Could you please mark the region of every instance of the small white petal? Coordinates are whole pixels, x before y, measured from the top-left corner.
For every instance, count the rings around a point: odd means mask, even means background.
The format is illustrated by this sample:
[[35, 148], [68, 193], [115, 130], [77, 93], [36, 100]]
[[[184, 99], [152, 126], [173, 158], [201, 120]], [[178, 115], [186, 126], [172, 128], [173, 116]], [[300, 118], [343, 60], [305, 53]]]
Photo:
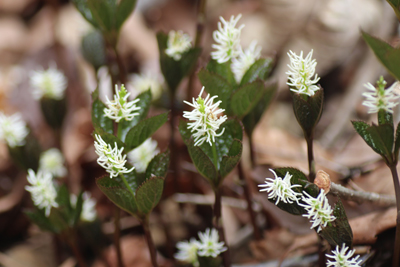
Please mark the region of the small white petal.
[[66, 175], [67, 171], [64, 165], [64, 158], [62, 154], [59, 150], [55, 148], [51, 148], [41, 154], [39, 164], [39, 170], [43, 170], [42, 171], [51, 173], [54, 177], [62, 177]]
[[138, 75], [140, 74], [133, 74], [131, 77], [131, 83], [134, 89], [140, 93], [146, 91], [150, 89], [152, 94], [152, 100], [156, 100], [160, 98], [163, 90], [163, 82], [164, 82], [163, 78], [158, 75], [154, 74], [150, 72], [145, 72], [145, 73]]
[[200, 239], [200, 241], [198, 245], [198, 255], [201, 256], [208, 257], [208, 256], [212, 257], [216, 257], [223, 252], [227, 250], [225, 246], [224, 242], [219, 242], [219, 235], [217, 230], [215, 229], [210, 230], [209, 228], [203, 233], [199, 232], [198, 234]]
[[359, 256], [359, 255], [353, 258], [352, 257], [355, 251], [356, 250], [351, 250], [347, 252], [349, 248], [343, 243], [341, 250], [340, 247], [336, 245], [336, 249], [331, 253], [334, 255], [326, 254], [327, 257], [332, 259], [333, 260], [328, 259], [326, 265], [327, 263], [327, 267], [361, 267], [361, 264], [362, 260], [358, 260]]
[[255, 61], [259, 59], [261, 54], [261, 46], [257, 46], [257, 41], [253, 41], [248, 48], [243, 52], [241, 48], [240, 51], [238, 58], [232, 58], [232, 62], [231, 67], [233, 74], [234, 72], [235, 79], [239, 84], [243, 76], [249, 68], [253, 65]]
[[178, 252], [174, 255], [175, 259], [176, 259], [181, 262], [184, 263], [192, 264], [193, 266], [198, 267], [199, 265], [197, 254], [198, 250], [199, 242], [193, 238], [189, 241], [185, 241], [177, 243]]
[[138, 147], [129, 152], [127, 156], [130, 163], [135, 167], [138, 172], [144, 172], [150, 162], [154, 157], [156, 155], [159, 153], [159, 149], [157, 147], [157, 142], [153, 140], [149, 138]]
[[136, 104], [140, 99], [136, 99], [132, 101], [127, 101], [130, 94], [126, 90], [124, 85], [121, 85], [121, 90], [118, 90], [118, 86], [115, 84], [115, 89], [116, 93], [113, 100], [109, 100], [106, 95], [106, 103], [107, 108], [104, 108], [104, 116], [108, 117], [118, 123], [122, 120], [131, 121], [136, 116], [140, 114], [134, 111], [140, 110], [140, 107], [137, 107]]
[[4, 113], [0, 112], [0, 140], [4, 140], [8, 145], [8, 146], [12, 148], [17, 146], [21, 146], [25, 144], [25, 137], [28, 135], [29, 131], [27, 127], [25, 122], [24, 122], [20, 113], [16, 113], [10, 116], [6, 116]]
[[164, 52], [170, 57], [177, 61], [181, 59], [183, 53], [187, 52], [191, 47], [191, 39], [189, 35], [184, 33], [181, 31], [170, 31], [168, 35], [167, 48]]
[[[398, 100], [400, 96], [396, 94], [394, 90], [397, 84], [396, 82], [390, 87], [385, 90], [383, 85], [381, 89], [379, 86], [377, 88], [370, 83], [364, 85], [370, 92], [366, 92], [362, 94], [366, 99], [361, 103], [369, 108], [368, 113], [377, 113], [381, 109], [393, 114], [393, 108], [398, 105]], [[386, 83], [382, 77], [382, 82]]]
[[64, 92], [67, 87], [68, 83], [67, 79], [63, 73], [57, 69], [56, 64], [51, 64], [47, 70], [41, 70], [33, 71], [30, 76], [30, 84], [34, 89], [32, 93], [35, 99], [40, 99], [43, 97], [47, 97], [52, 99], [61, 100], [64, 96]]

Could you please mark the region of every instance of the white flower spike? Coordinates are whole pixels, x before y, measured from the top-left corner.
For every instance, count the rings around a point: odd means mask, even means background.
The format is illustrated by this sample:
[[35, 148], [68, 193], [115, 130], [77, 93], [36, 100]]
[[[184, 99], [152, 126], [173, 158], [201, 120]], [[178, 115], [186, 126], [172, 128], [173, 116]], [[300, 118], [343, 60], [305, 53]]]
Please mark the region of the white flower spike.
[[4, 113], [0, 112], [0, 139], [5, 141], [9, 147], [14, 148], [12, 147], [21, 146], [25, 144], [25, 137], [28, 135], [29, 131], [27, 127], [25, 122], [24, 122], [20, 113], [16, 113], [10, 116], [6, 116]]
[[[97, 213], [95, 208], [97, 203], [95, 199], [91, 198], [91, 193], [89, 192], [84, 192], [82, 195], [83, 202], [82, 205], [82, 210], [80, 216], [81, 221], [92, 222], [97, 218]], [[72, 194], [70, 196], [70, 200], [71, 204], [75, 209], [77, 201], [77, 196]]]
[[192, 135], [195, 140], [195, 146], [201, 146], [206, 140], [211, 146], [215, 141], [215, 137], [218, 137], [222, 135], [225, 129], [224, 129], [219, 133], [217, 134], [221, 124], [227, 120], [227, 116], [225, 115], [218, 117], [217, 115], [225, 111], [224, 109], [217, 109], [221, 101], [214, 103], [213, 104], [213, 100], [219, 96], [214, 96], [210, 98], [210, 94], [204, 99], [200, 96], [203, 94], [204, 86], [196, 100], [193, 97], [192, 103], [185, 101], [183, 102], [195, 108], [191, 111], [184, 111], [183, 117], [195, 122], [188, 123], [188, 129], [191, 129]]
[[307, 193], [308, 192], [303, 191], [302, 201], [306, 204], [299, 203], [299, 205], [305, 208], [308, 213], [301, 216], [306, 217], [311, 221], [312, 225], [310, 229], [318, 227], [317, 232], [320, 232], [324, 226], [325, 228], [328, 223], [333, 221], [337, 218], [332, 215], [333, 210], [329, 204], [323, 189], [322, 188], [319, 194], [316, 199]]
[[41, 209], [45, 208], [45, 215], [49, 216], [52, 207], [58, 207], [58, 203], [56, 202], [57, 192], [55, 187], [53, 183], [52, 176], [49, 172], [38, 171], [37, 175], [32, 169], [29, 169], [27, 179], [31, 186], [25, 186], [25, 189], [30, 192], [34, 205]]
[[135, 168], [128, 169], [125, 167], [126, 161], [126, 155], [121, 155], [124, 148], [118, 149], [117, 143], [115, 143], [115, 147], [113, 148], [102, 139], [101, 136], [96, 134], [95, 137], [97, 141], [94, 142], [96, 153], [98, 156], [97, 163], [101, 166], [110, 174], [110, 178], [116, 177], [121, 174], [126, 173], [130, 173]]
[[292, 175], [290, 175], [288, 171], [283, 179], [276, 174], [274, 170], [268, 169], [275, 175], [275, 179], [270, 178], [266, 178], [265, 184], [258, 185], [258, 187], [265, 187], [264, 189], [260, 189], [259, 192], [267, 191], [268, 195], [268, 199], [276, 200], [275, 205], [277, 205], [281, 201], [285, 203], [290, 203], [297, 202], [301, 198], [302, 194], [294, 191], [293, 188], [300, 187], [302, 185], [291, 185], [291, 179]]
[[181, 59], [183, 53], [187, 52], [191, 47], [191, 39], [189, 35], [184, 33], [181, 31], [170, 31], [168, 35], [167, 45], [167, 49], [165, 51], [166, 54], [170, 57], [177, 61]]
[[176, 259], [181, 262], [184, 263], [192, 264], [194, 267], [198, 267], [199, 265], [197, 254], [199, 247], [199, 242], [193, 238], [189, 241], [185, 241], [177, 243], [178, 252], [174, 255], [175, 259]]
[[288, 76], [289, 81], [286, 83], [291, 87], [290, 90], [301, 94], [305, 94], [312, 97], [319, 88], [316, 84], [320, 79], [316, 73], [315, 75], [315, 70], [317, 63], [315, 59], [312, 59], [313, 50], [311, 50], [309, 54], [303, 60], [303, 50], [298, 57], [294, 52], [291, 51], [287, 53], [290, 59], [290, 64], [286, 65], [290, 68], [286, 73]]
[[145, 72], [145, 73], [138, 75], [140, 74], [133, 74], [131, 77], [131, 83], [134, 89], [140, 93], [146, 91], [150, 88], [152, 95], [152, 99], [155, 100], [159, 99], [161, 97], [163, 89], [163, 82], [164, 82], [163, 78], [158, 75], [155, 74], [150, 72]]
[[104, 115], [118, 123], [122, 120], [130, 121], [136, 116], [140, 114], [134, 111], [140, 110], [140, 107], [137, 107], [136, 104], [140, 99], [136, 99], [132, 101], [128, 101], [129, 94], [126, 89], [124, 85], [121, 85], [121, 89], [119, 91], [117, 85], [115, 85], [115, 89], [116, 93], [113, 100], [109, 100], [106, 95], [106, 104], [107, 108], [104, 108]]
[[55, 64], [51, 64], [47, 70], [41, 70], [33, 71], [30, 76], [30, 83], [34, 90], [32, 93], [34, 98], [38, 100], [45, 97], [57, 100], [61, 100], [64, 96], [65, 89], [67, 88], [68, 82], [66, 76], [62, 72], [58, 70]]
[[261, 46], [257, 46], [257, 41], [254, 40], [250, 45], [244, 52], [240, 49], [240, 53], [238, 57], [236, 58], [232, 58], [232, 62], [231, 67], [233, 74], [234, 72], [235, 79], [239, 84], [243, 76], [249, 68], [253, 65], [255, 61], [259, 59], [261, 54]]
[[56, 148], [51, 148], [41, 154], [39, 164], [39, 170], [43, 170], [42, 171], [51, 173], [54, 177], [63, 177], [66, 175], [67, 171], [64, 165], [64, 158], [61, 152]]
[[389, 113], [393, 113], [393, 108], [398, 105], [398, 100], [400, 96], [395, 93], [394, 90], [396, 83], [392, 85], [392, 86], [385, 90], [386, 81], [384, 81], [382, 75], [377, 83], [377, 88], [370, 83], [363, 85], [372, 92], [366, 92], [362, 94], [366, 99], [361, 103], [369, 108], [368, 113], [377, 113], [381, 109]]
[[198, 247], [198, 255], [208, 257], [208, 256], [212, 257], [216, 257], [223, 252], [227, 250], [225, 246], [224, 242], [219, 242], [219, 235], [217, 230], [215, 229], [210, 230], [209, 228], [203, 233], [200, 232], [198, 233], [200, 240]]
[[352, 250], [348, 251], [349, 248], [344, 244], [343, 244], [341, 250], [339, 246], [336, 246], [336, 250], [332, 251], [332, 255], [326, 254], [327, 257], [332, 259], [332, 262], [329, 258], [327, 262], [327, 267], [361, 267], [361, 264], [362, 260], [357, 259], [361, 256], [357, 255], [356, 257], [352, 258], [353, 254], [354, 254], [355, 250]]
[[224, 18], [220, 17], [221, 22], [218, 22], [218, 30], [213, 32], [213, 39], [218, 44], [212, 44], [212, 48], [216, 49], [216, 51], [211, 52], [211, 57], [219, 63], [223, 63], [228, 61], [233, 58], [239, 56], [241, 50], [240, 45], [240, 37], [241, 31], [245, 24], [243, 24], [237, 28], [236, 27], [237, 22], [239, 21], [242, 15], [240, 13], [237, 17], [231, 16], [230, 21], [225, 21]]
[[138, 147], [129, 152], [127, 156], [129, 161], [135, 168], [138, 172], [144, 172], [150, 162], [154, 157], [156, 155], [159, 153], [159, 149], [157, 147], [157, 142], [153, 140], [149, 138]]

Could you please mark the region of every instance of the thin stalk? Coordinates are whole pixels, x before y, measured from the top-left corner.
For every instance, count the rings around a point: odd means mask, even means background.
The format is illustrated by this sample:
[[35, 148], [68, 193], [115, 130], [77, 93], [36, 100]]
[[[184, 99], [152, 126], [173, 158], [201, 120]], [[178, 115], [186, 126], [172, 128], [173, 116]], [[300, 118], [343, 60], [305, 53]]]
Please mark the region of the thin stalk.
[[[206, 0], [198, 0], [198, 11], [197, 15], [196, 34], [194, 46], [199, 48], [203, 34], [204, 30], [204, 26], [206, 15]], [[186, 99], [190, 100], [193, 93], [193, 86], [195, 74], [195, 73], [194, 69], [193, 72], [189, 75], [189, 79], [187, 88], [187, 92]]]
[[144, 220], [140, 220], [141, 224], [143, 228], [148, 246], [151, 258], [151, 260], [153, 267], [158, 267], [157, 260], [157, 256], [155, 246], [153, 242], [149, 228], [149, 221], [147, 216]]
[[118, 72], [119, 79], [122, 84], [125, 84], [127, 81], [126, 70], [123, 63], [116, 46], [115, 47], [114, 45], [113, 50], [115, 54], [115, 57], [118, 68]]
[[248, 136], [250, 151], [250, 155], [251, 165], [253, 169], [256, 165], [255, 158], [255, 154], [253, 142], [252, 136], [250, 133]]
[[116, 250], [117, 255], [118, 267], [124, 267], [124, 265], [122, 259], [122, 254], [120, 244], [120, 209], [116, 206], [114, 206], [114, 243]]
[[175, 98], [175, 94], [176, 88], [169, 88], [170, 90], [170, 107], [171, 111], [170, 124], [170, 145], [169, 143], [171, 154], [171, 160], [170, 164], [173, 176], [173, 181], [174, 187], [178, 193], [180, 191], [179, 176], [179, 170], [177, 165], [178, 159], [178, 152], [175, 141], [175, 119], [177, 115], [176, 116]]
[[219, 188], [215, 189], [215, 202], [213, 211], [214, 215], [213, 222], [214, 228], [217, 229], [221, 241], [224, 242], [227, 249], [226, 251], [222, 253], [223, 263], [224, 267], [229, 267], [231, 266], [229, 248], [227, 244], [223, 227], [222, 222], [221, 213], [222, 209], [221, 204], [221, 190], [222, 189]]
[[310, 135], [312, 136], [306, 137], [307, 146], [308, 160], [309, 173], [309, 177], [308, 177], [310, 182], [313, 183], [315, 178], [315, 164], [313, 152], [313, 134]]
[[254, 239], [258, 241], [262, 239], [261, 234], [257, 225], [256, 220], [256, 216], [254, 211], [252, 207], [252, 199], [250, 189], [247, 183], [246, 177], [245, 177], [241, 161], [239, 161], [238, 166], [238, 174], [244, 191], [244, 195], [247, 203], [247, 210], [249, 214], [251, 223], [253, 227], [254, 233]]
[[388, 167], [390, 168], [393, 178], [394, 185], [395, 189], [396, 200], [397, 208], [396, 231], [395, 240], [395, 244], [393, 256], [392, 266], [394, 267], [398, 267], [400, 262], [400, 188], [399, 179], [395, 163]]
[[65, 235], [65, 239], [72, 250], [73, 253], [80, 267], [88, 267], [81, 254], [80, 251], [77, 246], [78, 242], [77, 240], [75, 231], [72, 228], [71, 231]]
[[213, 142], [211, 148], [212, 148], [213, 158], [213, 162], [217, 170], [218, 168], [219, 170], [218, 163], [218, 157], [216, 147], [215, 142]]
[[324, 252], [323, 239], [322, 237], [317, 234], [318, 238], [318, 256], [319, 254], [318, 261], [318, 266], [321, 267], [325, 267], [326, 265], [326, 257]]

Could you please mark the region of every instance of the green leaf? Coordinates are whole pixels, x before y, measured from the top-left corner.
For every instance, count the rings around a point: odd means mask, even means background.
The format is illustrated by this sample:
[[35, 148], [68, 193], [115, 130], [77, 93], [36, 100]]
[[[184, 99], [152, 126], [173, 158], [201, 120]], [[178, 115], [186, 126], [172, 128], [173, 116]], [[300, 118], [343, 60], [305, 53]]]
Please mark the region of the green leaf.
[[149, 214], [152, 210], [158, 203], [162, 195], [163, 191], [164, 183], [164, 179], [160, 177], [153, 177], [143, 183], [137, 190], [136, 194], [136, 198], [139, 211], [143, 214]]
[[237, 86], [236, 79], [235, 81], [234, 75], [231, 69], [230, 62], [221, 63], [221, 64], [216, 61], [212, 59], [211, 59], [208, 64], [207, 63], [206, 70], [207, 70], [211, 73], [217, 74], [222, 77], [230, 84], [234, 86]]
[[157, 155], [152, 159], [147, 167], [145, 174], [145, 178], [146, 180], [153, 176], [161, 177], [165, 177], [167, 173], [170, 160], [170, 152], [171, 151], [167, 150], [166, 151]]
[[39, 226], [39, 228], [43, 230], [44, 231], [48, 231], [53, 233], [57, 233], [58, 232], [57, 230], [50, 221], [45, 215], [44, 212], [36, 208], [35, 209], [34, 211], [24, 211], [24, 212], [32, 222]]
[[106, 53], [104, 40], [102, 34], [98, 31], [96, 30], [89, 33], [82, 38], [81, 46], [81, 50], [84, 58], [90, 63], [92, 64], [96, 71], [102, 66], [106, 65], [106, 56], [105, 51]]
[[[118, 138], [112, 134], [104, 131], [102, 128], [96, 128], [95, 126], [95, 130], [94, 133], [100, 135], [103, 140], [108, 144], [109, 144], [113, 147], [115, 147], [115, 143], [116, 143], [119, 149], [124, 148], [125, 146], [123, 142]], [[125, 153], [127, 152], [126, 150]]]
[[67, 110], [67, 105], [65, 97], [63, 99], [59, 100], [51, 99], [52, 98], [43, 97], [40, 101], [41, 110], [43, 114], [48, 125], [52, 127], [54, 129], [60, 129], [62, 126]]
[[137, 147], [141, 144], [147, 139], [158, 129], [168, 120], [168, 116], [169, 112], [167, 112], [141, 121], [127, 133], [125, 142], [126, 146], [126, 153], [131, 150]]
[[78, 194], [76, 204], [74, 210], [73, 222], [72, 225], [74, 226], [79, 222], [82, 211], [83, 203], [83, 191], [82, 191]]
[[230, 149], [228, 155], [223, 156], [221, 161], [219, 173], [220, 173], [221, 180], [227, 176], [236, 166], [240, 160], [242, 153], [242, 142], [236, 139], [234, 139]]
[[116, 1], [114, 0], [87, 0], [87, 5], [89, 8], [95, 21], [96, 21], [100, 29], [104, 32], [110, 32], [115, 28], [116, 10]]
[[22, 146], [16, 146], [12, 148], [8, 146], [9, 155], [10, 155], [14, 163], [15, 163], [21, 168], [25, 170], [31, 169], [37, 172], [39, 165], [40, 156], [42, 152], [42, 149], [38, 141], [31, 132], [25, 139], [25, 144]]
[[395, 162], [393, 163], [397, 163], [398, 161], [399, 156], [400, 142], [400, 122], [399, 122], [396, 129], [395, 145], [394, 152], [394, 158]]
[[273, 59], [271, 58], [266, 58], [264, 59], [258, 59], [246, 72], [242, 78], [240, 85], [241, 86], [246, 85], [244, 84], [250, 83], [257, 80], [258, 79], [265, 81], [267, 79], [271, 72], [273, 64]]
[[[400, 48], [394, 48], [389, 44], [379, 39], [374, 37], [363, 31], [362, 32], [362, 36], [366, 42], [374, 52], [376, 56], [389, 72], [393, 76], [398, 80], [400, 80]], [[394, 0], [397, 1], [399, 0]]]
[[400, 19], [400, 0], [386, 0], [391, 6], [393, 9], [399, 21]]
[[119, 3], [119, 4], [116, 11], [116, 27], [117, 31], [119, 31], [125, 21], [130, 15], [133, 12], [137, 1], [135, 0], [121, 0]]
[[213, 73], [205, 69], [199, 70], [198, 76], [200, 81], [205, 88], [206, 91], [212, 96], [217, 95], [216, 101], [222, 100], [219, 106], [221, 109], [225, 109], [225, 113], [228, 115], [232, 114], [229, 109], [229, 100], [233, 91], [235, 87], [231, 84], [223, 77], [217, 73]]
[[[296, 93], [291, 91], [293, 99], [293, 107], [296, 118], [298, 122], [302, 128], [306, 138], [310, 138], [314, 129], [320, 118], [322, 114], [323, 103], [324, 93], [321, 87], [320, 90], [316, 91], [315, 96], [309, 96], [302, 94]], [[303, 97], [307, 97], [306, 101]]]
[[198, 256], [199, 266], [200, 267], [220, 267], [222, 264], [222, 260], [220, 256], [214, 257], [216, 258], [209, 256], [210, 257]]
[[[129, 186], [128, 190], [134, 195], [135, 192], [142, 182], [142, 181], [139, 180], [138, 174], [134, 168], [133, 170], [128, 173], [120, 174], [119, 176], [112, 178], [116, 181], [122, 186], [124, 186], [126, 189], [126, 186], [122, 179], [121, 175], [123, 175], [126, 181]], [[126, 163], [126, 168], [131, 169], [132, 167], [130, 164]]]
[[107, 176], [102, 177], [97, 179], [96, 183], [101, 191], [116, 205], [120, 208], [124, 210], [133, 215], [136, 215], [138, 210], [135, 198], [126, 187], [121, 184], [117, 181], [112, 179]]
[[264, 94], [261, 98], [260, 100], [250, 113], [245, 116], [242, 120], [245, 130], [250, 139], [255, 128], [262, 116], [265, 111], [269, 106], [272, 101], [272, 100], [276, 93], [277, 89], [277, 83], [275, 82], [271, 84], [266, 86], [264, 90]]
[[149, 110], [151, 101], [152, 99], [152, 95], [150, 90], [148, 90], [138, 95], [136, 99], [140, 99], [136, 106], [141, 108], [137, 112], [140, 114], [136, 116], [130, 121], [123, 120], [117, 125], [120, 129], [121, 139], [123, 141], [125, 141], [127, 133], [129, 132], [129, 130], [135, 126], [141, 121], [146, 118], [147, 115]]
[[72, 0], [75, 6], [85, 19], [90, 23], [96, 28], [98, 28], [98, 26], [92, 15], [92, 14], [88, 6], [88, 1], [86, 0]]
[[257, 104], [260, 100], [263, 95], [263, 91], [264, 85], [262, 81], [258, 80], [251, 83], [248, 83], [236, 90], [231, 97], [230, 103], [230, 110], [232, 110], [233, 114], [240, 118], [242, 118], [250, 112]]
[[323, 238], [327, 240], [329, 244], [333, 247], [340, 246], [344, 243], [347, 246], [351, 248], [352, 246], [353, 235], [352, 230], [348, 222], [346, 214], [342, 203], [340, 198], [334, 207], [333, 214], [337, 218], [332, 224], [328, 223], [327, 227], [322, 227], [320, 234]]
[[380, 109], [378, 112], [378, 121], [379, 125], [386, 124], [394, 125], [393, 124], [393, 116], [390, 112], [386, 112], [385, 110]]
[[371, 124], [373, 125], [366, 129], [366, 132], [370, 135], [373, 142], [375, 148], [380, 152], [379, 154], [384, 157], [388, 164], [392, 163], [392, 154], [394, 142], [394, 130], [393, 125], [387, 124], [379, 125]]
[[105, 116], [104, 115], [104, 110], [106, 106], [102, 101], [97, 98], [93, 100], [92, 107], [91, 115], [92, 117], [92, 122], [94, 126], [95, 129], [101, 128], [101, 129], [110, 134], [113, 134], [114, 132], [113, 120]]

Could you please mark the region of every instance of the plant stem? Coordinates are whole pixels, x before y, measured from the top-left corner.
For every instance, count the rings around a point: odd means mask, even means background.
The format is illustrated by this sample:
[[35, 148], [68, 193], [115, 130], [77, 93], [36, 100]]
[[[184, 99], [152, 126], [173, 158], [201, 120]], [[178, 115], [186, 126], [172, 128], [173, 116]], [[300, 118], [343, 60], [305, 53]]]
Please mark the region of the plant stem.
[[315, 164], [313, 152], [313, 133], [308, 137], [306, 137], [307, 147], [308, 158], [309, 176], [308, 178], [311, 183], [313, 183], [315, 178]]
[[241, 161], [239, 161], [238, 166], [238, 173], [240, 181], [244, 191], [244, 195], [247, 203], [247, 208], [250, 218], [250, 220], [254, 230], [254, 237], [257, 241], [261, 240], [261, 235], [258, 227], [256, 221], [256, 217], [254, 211], [252, 207], [252, 199], [250, 189], [247, 183], [246, 177], [245, 177]]
[[316, 233], [318, 237], [318, 266], [321, 267], [325, 267], [326, 265], [326, 257], [324, 252], [323, 239], [323, 238]]
[[215, 189], [215, 201], [214, 208], [213, 212], [214, 212], [213, 224], [215, 229], [217, 229], [221, 241], [224, 242], [227, 249], [226, 251], [222, 253], [224, 267], [230, 267], [231, 265], [229, 252], [229, 248], [227, 244], [226, 240], [222, 223], [221, 214], [222, 209], [221, 204], [221, 191], [220, 187], [219, 187]]
[[400, 188], [399, 179], [396, 167], [397, 163], [390, 166], [388, 167], [390, 168], [393, 178], [393, 179], [395, 190], [396, 199], [397, 207], [396, 231], [395, 239], [395, 243], [393, 257], [392, 266], [394, 267], [398, 267], [400, 262], [400, 210]]
[[256, 165], [255, 158], [255, 153], [253, 143], [252, 135], [250, 133], [248, 136], [250, 150], [250, 154], [251, 166], [253, 169]]
[[216, 145], [214, 141], [211, 146], [213, 155], [213, 162], [217, 170], [219, 169], [218, 162], [219, 164], [218, 157], [216, 147]]
[[153, 242], [149, 228], [149, 223], [148, 216], [145, 216], [147, 217], [143, 220], [140, 220], [141, 224], [143, 228], [148, 246], [151, 258], [151, 260], [153, 267], [158, 267], [157, 260], [157, 258], [155, 246]]
[[121, 58], [118, 51], [116, 45], [115, 47], [114, 45], [113, 50], [115, 54], [115, 59], [118, 66], [118, 72], [119, 79], [122, 84], [125, 84], [127, 82], [126, 71]]
[[77, 245], [78, 243], [76, 236], [76, 231], [75, 233], [74, 229], [70, 229], [66, 235], [64, 235], [64, 237], [71, 249], [80, 267], [86, 267], [88, 266], [84, 260]]
[[116, 250], [118, 265], [118, 267], [123, 267], [124, 265], [122, 259], [122, 254], [120, 244], [120, 209], [116, 206], [114, 206], [114, 242]]
[[170, 95], [169, 93], [170, 101], [171, 116], [170, 119], [170, 142], [169, 146], [170, 146], [171, 155], [170, 160], [171, 158], [170, 164], [173, 177], [173, 184], [176, 191], [178, 192], [180, 191], [179, 176], [179, 172], [177, 164], [178, 160], [178, 152], [175, 141], [175, 120], [176, 116], [175, 99], [175, 94], [176, 88], [169, 88], [170, 90]]

